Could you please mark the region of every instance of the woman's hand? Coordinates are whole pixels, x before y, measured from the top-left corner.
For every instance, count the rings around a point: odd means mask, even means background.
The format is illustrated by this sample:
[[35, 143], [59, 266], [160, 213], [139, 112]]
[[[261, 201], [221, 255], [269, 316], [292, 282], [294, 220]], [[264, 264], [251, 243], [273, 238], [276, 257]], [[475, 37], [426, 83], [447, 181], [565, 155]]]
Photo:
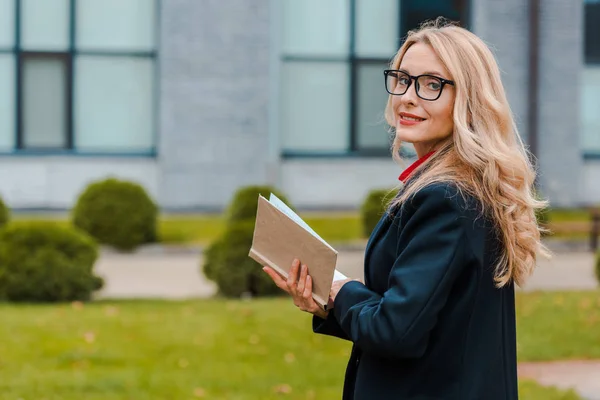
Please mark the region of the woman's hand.
[[301, 310], [318, 316], [324, 319], [328, 316], [328, 312], [323, 310], [312, 298], [312, 279], [308, 273], [308, 268], [304, 264], [300, 269], [300, 263], [298, 259], [294, 259], [287, 281], [282, 278], [276, 271], [266, 265], [263, 270], [268, 274], [278, 287], [292, 296], [294, 304]]

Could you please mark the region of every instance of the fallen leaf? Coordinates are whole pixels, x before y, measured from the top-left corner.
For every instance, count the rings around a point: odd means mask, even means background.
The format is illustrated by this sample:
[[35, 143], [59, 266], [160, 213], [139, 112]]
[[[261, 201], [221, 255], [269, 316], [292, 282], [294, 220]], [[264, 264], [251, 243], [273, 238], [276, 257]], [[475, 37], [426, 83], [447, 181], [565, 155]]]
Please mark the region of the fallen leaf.
[[75, 301], [71, 303], [72, 308], [76, 310], [80, 310], [83, 309], [83, 303], [80, 301]]
[[200, 398], [205, 396], [206, 395], [206, 391], [202, 388], [198, 388], [200, 387], [196, 388], [195, 388], [193, 392], [194, 396]]
[[251, 335], [249, 339], [249, 343], [255, 345], [259, 343], [260, 341], [260, 339], [258, 335]]
[[84, 340], [88, 343], [93, 343], [95, 340], [95, 334], [92, 332], [86, 332], [84, 335]]
[[564, 302], [564, 297], [562, 296], [557, 296], [554, 301], [554, 304], [557, 305], [562, 305]]
[[285, 354], [284, 358], [287, 363], [293, 363], [295, 360], [295, 355], [293, 353], [289, 352]]
[[105, 314], [105, 315], [109, 316], [113, 316], [117, 315], [119, 311], [117, 307], [113, 306], [108, 306], [104, 308]]
[[282, 384], [275, 386], [273, 389], [275, 393], [286, 394], [290, 394], [292, 391], [292, 389], [290, 385], [286, 384]]
[[313, 390], [311, 389], [307, 391], [306, 396], [307, 400], [311, 400], [316, 398], [316, 392]]
[[580, 309], [586, 310], [591, 308], [592, 304], [592, 300], [588, 298], [581, 300], [579, 305]]

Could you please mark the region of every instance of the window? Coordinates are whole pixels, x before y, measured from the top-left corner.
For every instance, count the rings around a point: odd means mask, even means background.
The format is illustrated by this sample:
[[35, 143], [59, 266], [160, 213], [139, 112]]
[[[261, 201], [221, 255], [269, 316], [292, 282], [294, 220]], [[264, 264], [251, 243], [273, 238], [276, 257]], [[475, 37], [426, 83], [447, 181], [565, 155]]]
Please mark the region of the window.
[[434, 18], [440, 15], [456, 20], [466, 21], [468, 1], [439, 0], [424, 2], [420, 0], [333, 0], [325, 2], [318, 0], [283, 0], [281, 4], [280, 23], [281, 40], [280, 97], [280, 135], [283, 154], [287, 156], [353, 154], [381, 156], [389, 155], [391, 134], [383, 116], [388, 97], [385, 90], [383, 73], [400, 46], [401, 39], [408, 29], [415, 27], [425, 18]]
[[156, 92], [154, 75], [157, 1], [145, 0], [0, 0], [0, 85], [5, 88], [0, 95], [0, 152], [54, 152], [152, 154], [155, 149], [154, 97]]
[[585, 0], [584, 5], [584, 57], [586, 63], [591, 63], [600, 64], [600, 41], [597, 39], [600, 38], [600, 0]]
[[584, 7], [584, 57], [585, 63], [581, 79], [581, 136], [582, 146], [584, 153], [600, 154], [600, 43], [597, 38], [600, 37], [600, 0], [585, 0]]
[[67, 82], [69, 74], [69, 57], [60, 53], [22, 53], [20, 57], [21, 80], [19, 84], [21, 93], [20, 118], [21, 129], [24, 134], [20, 138], [20, 147], [28, 149], [40, 149], [65, 148], [69, 147], [69, 139], [66, 134], [69, 130], [67, 125], [69, 116], [68, 110], [69, 104], [68, 98], [69, 94]]

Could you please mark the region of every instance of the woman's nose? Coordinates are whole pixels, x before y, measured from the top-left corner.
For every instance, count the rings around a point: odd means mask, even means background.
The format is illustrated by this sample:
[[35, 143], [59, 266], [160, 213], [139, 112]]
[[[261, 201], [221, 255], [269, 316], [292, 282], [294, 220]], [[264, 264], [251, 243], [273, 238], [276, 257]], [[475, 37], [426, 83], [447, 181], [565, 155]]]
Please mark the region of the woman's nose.
[[408, 104], [408, 103], [412, 104], [416, 104], [417, 100], [418, 102], [418, 97], [416, 91], [417, 90], [416, 83], [414, 80], [407, 90], [403, 95], [399, 96], [402, 103]]

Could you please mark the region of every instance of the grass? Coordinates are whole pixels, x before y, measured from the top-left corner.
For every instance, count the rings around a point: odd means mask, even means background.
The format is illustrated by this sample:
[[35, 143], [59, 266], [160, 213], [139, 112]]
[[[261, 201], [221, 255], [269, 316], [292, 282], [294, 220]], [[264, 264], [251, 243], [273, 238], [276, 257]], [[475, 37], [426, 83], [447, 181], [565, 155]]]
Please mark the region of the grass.
[[518, 348], [519, 359], [525, 361], [546, 361], [560, 359], [600, 359], [600, 295], [600, 291], [585, 291], [583, 292], [537, 292], [525, 294], [520, 294], [517, 298], [517, 314], [519, 335]]
[[[285, 297], [250, 301], [212, 300], [172, 302], [152, 301], [116, 301], [85, 304], [35, 305], [0, 305], [2, 320], [0, 327], [0, 400], [29, 399], [63, 400], [188, 399], [339, 399], [351, 343], [311, 333], [310, 316], [299, 312]], [[537, 294], [518, 293], [519, 357], [520, 361], [600, 357], [600, 292]], [[520, 385], [521, 398], [528, 400], [577, 400], [575, 394], [542, 387], [530, 381], [522, 381]]]
[[[168, 244], [188, 244], [205, 245], [211, 242], [222, 233], [225, 228], [223, 217], [219, 214], [191, 214], [189, 215], [163, 215], [159, 220], [158, 229], [160, 242]], [[366, 239], [361, 233], [361, 224], [359, 214], [350, 212], [335, 212], [331, 213], [300, 213], [301, 217], [324, 239], [334, 245], [341, 243], [353, 242]], [[589, 213], [585, 210], [578, 209], [568, 210], [551, 210], [550, 219], [550, 227], [554, 237], [563, 238], [584, 239], [588, 237], [590, 229]], [[14, 218], [17, 223], [32, 220], [51, 220], [60, 224], [69, 224], [65, 217], [50, 217], [42, 215], [16, 215]]]

